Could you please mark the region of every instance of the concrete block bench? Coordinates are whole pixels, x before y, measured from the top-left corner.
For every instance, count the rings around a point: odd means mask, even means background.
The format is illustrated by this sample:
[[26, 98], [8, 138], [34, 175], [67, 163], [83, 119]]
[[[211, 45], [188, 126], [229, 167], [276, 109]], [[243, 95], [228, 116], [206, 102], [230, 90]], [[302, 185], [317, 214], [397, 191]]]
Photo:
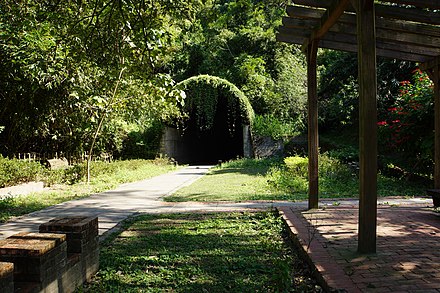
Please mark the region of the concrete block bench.
[[65, 293], [72, 292], [96, 273], [99, 267], [98, 218], [76, 217], [68, 217], [55, 219], [40, 226], [40, 233], [31, 233], [27, 232], [19, 233], [0, 241], [0, 292], [9, 293], [32, 292], [61, 292]]

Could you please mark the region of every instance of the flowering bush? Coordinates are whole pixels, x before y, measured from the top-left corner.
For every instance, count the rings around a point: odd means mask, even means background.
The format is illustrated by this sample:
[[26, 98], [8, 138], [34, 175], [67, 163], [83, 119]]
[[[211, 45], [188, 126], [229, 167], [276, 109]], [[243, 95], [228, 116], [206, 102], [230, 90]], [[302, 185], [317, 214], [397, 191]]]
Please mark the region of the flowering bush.
[[418, 69], [413, 72], [413, 81], [401, 81], [400, 86], [399, 95], [397, 96], [393, 106], [389, 107], [385, 117], [378, 122], [380, 143], [384, 147], [389, 151], [402, 153], [415, 169], [429, 169], [432, 165], [434, 145], [434, 137], [433, 132], [434, 126], [434, 114], [433, 83], [425, 73]]

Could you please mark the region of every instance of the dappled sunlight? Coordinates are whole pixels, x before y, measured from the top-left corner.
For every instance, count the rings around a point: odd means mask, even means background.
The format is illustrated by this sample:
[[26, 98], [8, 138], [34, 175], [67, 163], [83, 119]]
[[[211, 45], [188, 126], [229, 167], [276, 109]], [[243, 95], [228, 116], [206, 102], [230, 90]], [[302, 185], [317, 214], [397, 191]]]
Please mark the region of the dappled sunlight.
[[305, 211], [291, 209], [291, 213], [285, 212], [292, 228], [297, 233], [302, 245], [308, 252], [320, 273], [328, 280], [340, 280], [342, 274], [349, 278], [359, 289], [380, 288], [389, 282], [399, 282], [397, 288], [407, 288], [411, 286], [423, 289], [435, 288], [440, 282], [440, 253], [440, 224], [439, 217], [431, 208], [427, 208], [422, 201], [415, 201], [411, 204], [408, 200], [408, 204], [396, 205], [378, 205], [377, 230], [377, 253], [362, 255], [357, 253], [358, 241], [358, 206], [329, 206], [324, 209]]
[[306, 292], [308, 288], [316, 288], [310, 276], [305, 273], [305, 266], [292, 252], [282, 237], [282, 221], [273, 213], [238, 213], [148, 215], [141, 215], [128, 225], [126, 230], [111, 241], [105, 243], [101, 250], [101, 269], [98, 275], [87, 287], [86, 292], [120, 290], [143, 290], [146, 286], [152, 291], [170, 291], [177, 290], [187, 292], [246, 292], [263, 290], [266, 292], [287, 291], [291, 288], [301, 289]]

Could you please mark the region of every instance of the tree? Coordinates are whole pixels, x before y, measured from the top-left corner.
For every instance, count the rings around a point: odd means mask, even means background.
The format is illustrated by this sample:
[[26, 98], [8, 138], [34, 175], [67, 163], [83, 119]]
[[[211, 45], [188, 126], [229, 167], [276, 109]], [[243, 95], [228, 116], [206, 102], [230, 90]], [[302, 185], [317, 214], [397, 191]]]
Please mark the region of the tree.
[[[0, 111], [0, 122], [5, 128], [1, 134], [3, 153], [10, 154], [19, 151], [58, 151], [82, 150], [93, 143], [92, 136], [103, 114], [109, 118], [109, 123], [122, 116], [127, 120], [134, 120], [146, 115], [167, 119], [178, 113], [177, 104], [182, 98], [182, 93], [172, 90], [174, 82], [163, 68], [169, 58], [168, 53], [174, 34], [178, 34], [179, 16], [191, 14], [191, 1], [176, 2], [171, 0], [142, 2], [108, 0], [51, 2], [47, 1], [6, 1], [0, 7], [0, 86], [0, 101], [4, 106]], [[122, 68], [126, 68], [126, 77], [120, 80], [120, 88], [113, 97], [112, 91]], [[109, 148], [108, 139], [112, 137], [110, 133], [104, 133], [96, 145], [105, 148]]]
[[197, 10], [195, 21], [186, 27], [186, 34], [182, 34], [180, 40], [180, 49], [176, 54], [176, 61], [171, 69], [178, 81], [201, 74], [207, 74], [221, 77], [228, 80], [240, 88], [249, 99], [254, 109], [257, 114], [272, 114], [284, 120], [297, 122], [298, 127], [303, 125], [306, 97], [305, 92], [306, 88], [304, 56], [296, 47], [276, 42], [275, 33], [285, 12], [285, 6], [284, 1], [279, 1], [239, 0], [233, 1], [217, 0], [207, 2]]

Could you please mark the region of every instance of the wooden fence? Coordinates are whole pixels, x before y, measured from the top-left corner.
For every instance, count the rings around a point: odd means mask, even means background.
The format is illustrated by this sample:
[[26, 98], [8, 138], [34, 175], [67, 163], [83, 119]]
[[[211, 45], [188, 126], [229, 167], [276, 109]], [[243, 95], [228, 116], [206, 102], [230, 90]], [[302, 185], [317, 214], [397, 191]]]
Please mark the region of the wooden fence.
[[[40, 161], [44, 162], [53, 159], [65, 159], [68, 161], [69, 165], [73, 165], [81, 163], [87, 160], [88, 156], [88, 152], [74, 153], [65, 153], [61, 152], [49, 153], [43, 153], [30, 152], [26, 153], [18, 153], [14, 155], [14, 158], [21, 160], [34, 161]], [[93, 161], [98, 161], [113, 162], [113, 155], [108, 153], [102, 153], [97, 155], [93, 155], [92, 158]]]

